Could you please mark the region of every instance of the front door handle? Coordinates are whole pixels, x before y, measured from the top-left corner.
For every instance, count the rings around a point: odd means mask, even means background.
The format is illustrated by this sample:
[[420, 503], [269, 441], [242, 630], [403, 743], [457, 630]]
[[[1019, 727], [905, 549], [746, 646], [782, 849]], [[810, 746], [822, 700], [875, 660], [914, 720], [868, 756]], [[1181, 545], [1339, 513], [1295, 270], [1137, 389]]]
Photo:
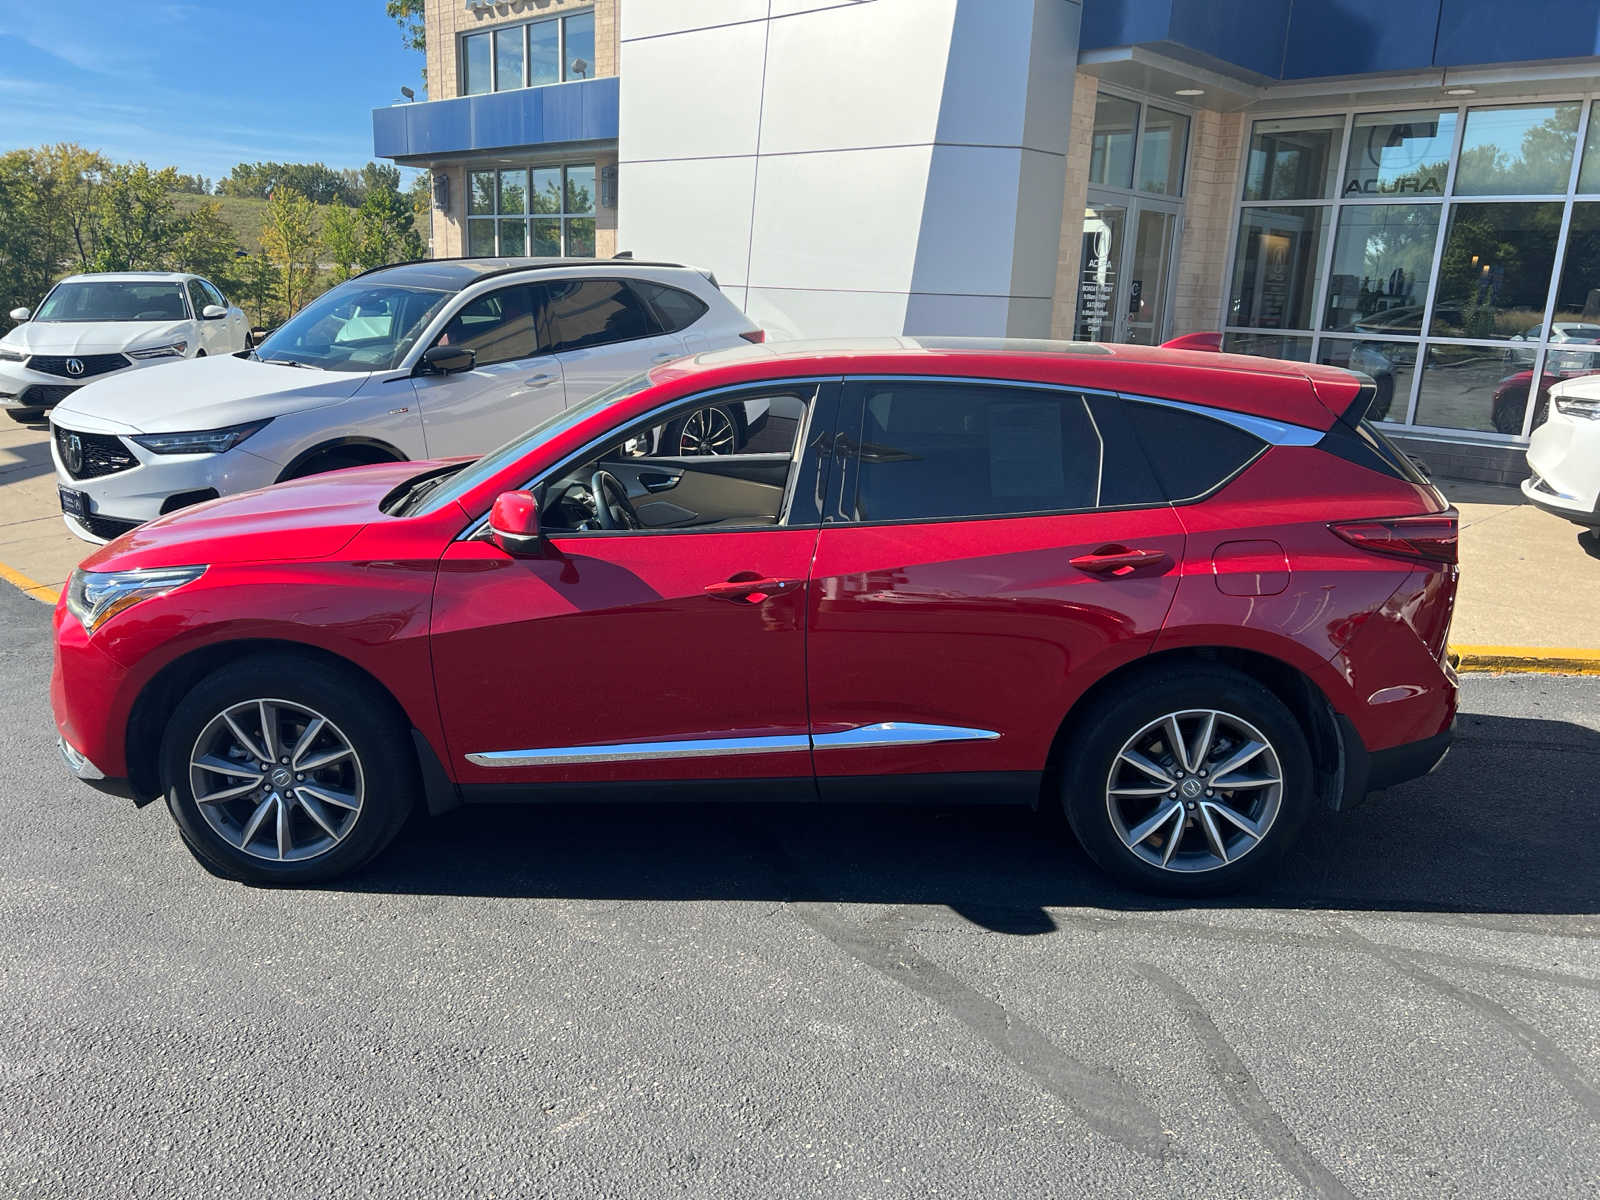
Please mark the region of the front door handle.
[[745, 578], [736, 577], [725, 582], [709, 584], [703, 589], [708, 596], [745, 604], [759, 604], [771, 597], [796, 589], [802, 585], [802, 580], [786, 580], [767, 577]]
[[663, 363], [682, 356], [682, 354], [676, 351], [667, 351], [653, 355], [651, 359], [652, 363]]
[[527, 378], [523, 381], [526, 386], [533, 387], [540, 387], [550, 382], [557, 377], [551, 373], [541, 373]]
[[1090, 553], [1076, 556], [1069, 560], [1072, 566], [1087, 573], [1120, 577], [1128, 575], [1141, 568], [1155, 566], [1165, 566], [1171, 564], [1171, 556], [1164, 550], [1149, 548], [1132, 549], [1119, 544], [1108, 544]]

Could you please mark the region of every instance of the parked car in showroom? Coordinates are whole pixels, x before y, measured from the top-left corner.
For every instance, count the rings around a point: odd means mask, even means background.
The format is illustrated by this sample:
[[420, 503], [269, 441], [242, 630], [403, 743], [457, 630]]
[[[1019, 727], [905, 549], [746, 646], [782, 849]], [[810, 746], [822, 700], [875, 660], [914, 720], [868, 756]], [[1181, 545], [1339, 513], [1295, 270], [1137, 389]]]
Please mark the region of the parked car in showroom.
[[[437, 814], [461, 804], [670, 795], [839, 800], [937, 796], [1060, 806], [1094, 861], [1132, 885], [1188, 895], [1242, 886], [1273, 868], [1310, 815], [1430, 770], [1447, 750], [1457, 699], [1446, 643], [1456, 584], [1456, 511], [1364, 418], [1371, 381], [1334, 368], [1209, 353], [1047, 343], [961, 344], [892, 339], [880, 344], [755, 346], [665, 365], [563, 411], [474, 463], [388, 464], [304, 479], [164, 517], [99, 550], [74, 572], [55, 613], [54, 716], [69, 769], [105, 789], [167, 804], [189, 849], [215, 873], [285, 885], [335, 877], [371, 859], [418, 807]], [[707, 406], [761, 400], [789, 431], [783, 448], [718, 456], [659, 455], [656, 432]]]
[[1542, 509], [1584, 527], [1600, 529], [1600, 375], [1589, 374], [1561, 381], [1548, 389], [1550, 405], [1542, 423], [1533, 429], [1526, 458], [1533, 474], [1520, 485], [1525, 498]]
[[33, 420], [76, 393], [81, 386], [148, 366], [238, 352], [250, 346], [250, 328], [243, 310], [229, 302], [214, 284], [199, 276], [182, 273], [133, 272], [74, 275], [55, 284], [35, 311], [19, 307], [8, 315], [19, 324], [0, 338], [0, 405], [16, 420]]
[[[205, 500], [349, 466], [482, 453], [545, 418], [654, 364], [699, 351], [763, 340], [764, 333], [727, 299], [709, 274], [686, 266], [624, 260], [480, 259], [419, 262], [372, 271], [325, 293], [262, 341], [254, 354], [190, 363], [159, 378], [121, 377], [88, 387], [57, 407], [50, 422], [62, 509], [69, 529], [86, 540], [103, 542], [147, 520]], [[715, 404], [687, 415], [660, 435], [680, 454], [726, 454], [741, 447], [765, 414], [757, 405]]]

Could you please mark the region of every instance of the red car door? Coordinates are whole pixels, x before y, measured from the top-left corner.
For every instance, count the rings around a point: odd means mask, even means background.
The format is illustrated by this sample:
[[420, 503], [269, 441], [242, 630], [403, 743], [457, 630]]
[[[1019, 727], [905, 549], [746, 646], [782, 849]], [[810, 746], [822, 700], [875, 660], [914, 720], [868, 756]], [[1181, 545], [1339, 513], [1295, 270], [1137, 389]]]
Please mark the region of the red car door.
[[[595, 461], [559, 468], [541, 491], [542, 553], [513, 558], [484, 540], [457, 540], [440, 563], [432, 623], [432, 653], [441, 714], [457, 779], [466, 786], [741, 780], [792, 781], [802, 795], [814, 795], [806, 711], [805, 628], [807, 581], [820, 515], [815, 482], [819, 455], [802, 434], [814, 419], [816, 384], [789, 394], [758, 393], [767, 402], [766, 441], [755, 452], [702, 458], [602, 454]], [[585, 512], [585, 486], [605, 472], [627, 493], [626, 512], [643, 527], [604, 531], [562, 515]], [[619, 431], [618, 445], [650, 443], [635, 429]], [[619, 497], [607, 497], [615, 518], [622, 507]], [[829, 384], [827, 425], [837, 388]]]
[[819, 538], [810, 596], [808, 662], [815, 768], [824, 798], [860, 788], [877, 795], [907, 776], [940, 774], [995, 790], [1035, 789], [1064, 714], [1094, 677], [1149, 650], [1173, 600], [1185, 543], [1182, 526], [1109, 406], [1097, 413], [1086, 398], [1068, 391], [1012, 385], [885, 378], [846, 385], [840, 428], [861, 430], [835, 472], [831, 514]]

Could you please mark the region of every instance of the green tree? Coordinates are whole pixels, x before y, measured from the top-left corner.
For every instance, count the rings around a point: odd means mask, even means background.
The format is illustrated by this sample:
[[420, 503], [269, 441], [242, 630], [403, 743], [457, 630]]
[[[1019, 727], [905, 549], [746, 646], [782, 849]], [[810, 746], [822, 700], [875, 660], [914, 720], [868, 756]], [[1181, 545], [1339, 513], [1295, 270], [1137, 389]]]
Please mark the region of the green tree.
[[[79, 271], [89, 269], [97, 251], [98, 192], [108, 164], [101, 154], [73, 143], [59, 143], [34, 151], [35, 169], [45, 184], [54, 210], [49, 220], [49, 224], [64, 227], [64, 236], [69, 237]], [[57, 237], [59, 232], [52, 228], [46, 236]]]
[[368, 269], [423, 257], [424, 246], [416, 227], [414, 211], [410, 200], [395, 189], [370, 192], [357, 213], [362, 233], [359, 261], [362, 267]]
[[265, 255], [255, 254], [238, 261], [237, 269], [238, 288], [251, 314], [253, 327], [270, 327], [280, 323], [279, 311], [276, 305], [277, 273], [273, 265]]
[[237, 282], [235, 263], [241, 249], [233, 231], [221, 216], [221, 205], [215, 200], [204, 200], [181, 223], [181, 230], [174, 241], [169, 261], [174, 268], [204, 276], [225, 289], [231, 290]]
[[95, 211], [98, 224], [99, 242], [93, 265], [99, 270], [108, 271], [148, 269], [159, 266], [169, 251], [179, 222], [171, 196], [178, 173], [171, 167], [153, 171], [144, 163], [109, 166], [96, 193]]
[[402, 31], [403, 43], [408, 49], [426, 54], [426, 34], [424, 22], [424, 0], [386, 0], [386, 13], [400, 25]]
[[332, 281], [336, 284], [347, 280], [362, 265], [362, 249], [364, 238], [364, 225], [358, 211], [341, 205], [328, 208], [323, 220], [322, 237], [323, 256], [332, 266]]
[[51, 251], [39, 238], [39, 221], [48, 220], [49, 202], [38, 173], [34, 156], [29, 151], [19, 150], [0, 155], [0, 314], [19, 306], [36, 307], [59, 270], [59, 262], [51, 258]]
[[279, 186], [270, 196], [260, 238], [263, 253], [272, 264], [277, 276], [278, 296], [288, 314], [297, 311], [310, 296], [317, 272], [318, 227], [316, 207], [306, 196], [289, 186]]
[[374, 191], [399, 191], [401, 184], [401, 172], [397, 166], [369, 161], [359, 172], [359, 190], [363, 198]]

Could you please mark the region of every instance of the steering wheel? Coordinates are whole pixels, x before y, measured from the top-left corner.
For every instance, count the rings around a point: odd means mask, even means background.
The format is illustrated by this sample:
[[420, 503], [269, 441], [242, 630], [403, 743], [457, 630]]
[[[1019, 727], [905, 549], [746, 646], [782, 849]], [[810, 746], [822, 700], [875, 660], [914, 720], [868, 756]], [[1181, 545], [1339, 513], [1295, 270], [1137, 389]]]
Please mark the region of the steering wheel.
[[599, 468], [591, 476], [590, 489], [595, 505], [596, 517], [602, 528], [609, 530], [630, 529], [641, 529], [642, 525], [627, 495], [626, 489], [611, 472]]

